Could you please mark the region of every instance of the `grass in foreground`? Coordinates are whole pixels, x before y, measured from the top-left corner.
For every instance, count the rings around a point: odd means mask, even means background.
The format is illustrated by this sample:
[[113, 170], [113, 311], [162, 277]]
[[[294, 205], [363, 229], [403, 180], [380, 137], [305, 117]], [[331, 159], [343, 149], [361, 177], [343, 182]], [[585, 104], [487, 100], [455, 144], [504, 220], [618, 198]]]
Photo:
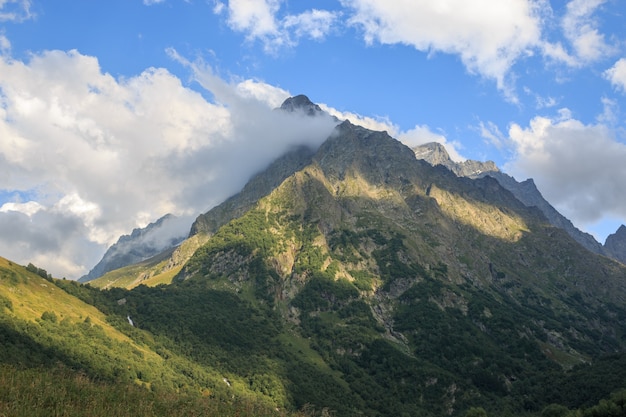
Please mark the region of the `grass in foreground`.
[[209, 392], [199, 396], [179, 395], [173, 392], [154, 392], [142, 387], [131, 384], [98, 382], [81, 373], [61, 367], [55, 369], [43, 368], [20, 369], [9, 365], [0, 365], [0, 417], [71, 417], [75, 416], [88, 417], [129, 417], [152, 416], [191, 417], [196, 416], [217, 417], [244, 416], [267, 417], [313, 417], [314, 413], [306, 412], [292, 413], [268, 408], [243, 400], [228, 403], [211, 398]]

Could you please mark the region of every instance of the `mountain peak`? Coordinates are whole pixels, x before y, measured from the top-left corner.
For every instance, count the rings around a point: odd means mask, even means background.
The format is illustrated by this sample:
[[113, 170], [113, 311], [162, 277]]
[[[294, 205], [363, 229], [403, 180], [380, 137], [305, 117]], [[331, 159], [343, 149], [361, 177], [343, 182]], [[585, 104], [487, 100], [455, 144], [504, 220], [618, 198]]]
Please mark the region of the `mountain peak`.
[[443, 145], [437, 142], [431, 142], [413, 148], [417, 159], [422, 159], [426, 160], [433, 165], [444, 165], [451, 163], [452, 161], [447, 151]]
[[303, 94], [287, 98], [281, 105], [280, 109], [289, 112], [302, 112], [310, 116], [315, 116], [323, 113], [322, 109], [318, 105], [314, 103], [305, 95], [301, 95]]
[[625, 264], [626, 264], [626, 225], [621, 225], [616, 232], [612, 234], [607, 237], [605, 242], [604, 247], [610, 256]]
[[444, 166], [457, 175], [457, 176], [475, 178], [487, 172], [499, 172], [498, 168], [493, 161], [482, 162], [473, 160], [466, 160], [462, 162], [456, 162], [452, 160], [444, 145], [434, 142], [430, 142], [412, 148], [416, 158], [424, 160], [433, 166], [440, 165]]

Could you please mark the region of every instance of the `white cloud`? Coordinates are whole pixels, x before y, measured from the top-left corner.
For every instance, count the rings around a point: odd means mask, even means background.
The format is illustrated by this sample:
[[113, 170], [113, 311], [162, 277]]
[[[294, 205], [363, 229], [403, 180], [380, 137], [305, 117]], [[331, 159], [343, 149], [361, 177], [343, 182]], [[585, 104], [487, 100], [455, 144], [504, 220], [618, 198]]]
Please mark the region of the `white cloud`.
[[[339, 13], [326, 10], [312, 9], [296, 14], [282, 13], [281, 6], [284, 0], [228, 0], [227, 17], [229, 26], [234, 30], [245, 33], [248, 40], [260, 40], [264, 45], [266, 51], [273, 53], [284, 47], [295, 46], [300, 38], [306, 37], [316, 40], [323, 40], [330, 32], [338, 19]], [[226, 7], [223, 2], [216, 2], [212, 12], [221, 15]]]
[[7, 37], [1, 32], [0, 33], [0, 54], [4, 55], [5, 54], [9, 53], [11, 49], [11, 44]]
[[608, 126], [616, 126], [619, 122], [619, 115], [620, 111], [618, 101], [610, 99], [606, 97], [602, 97], [601, 102], [603, 106], [603, 112], [599, 114], [595, 119], [600, 123], [606, 124]]
[[378, 131], [387, 131], [392, 136], [396, 136], [399, 130], [398, 126], [392, 124], [388, 118], [363, 116], [353, 112], [341, 111], [323, 103], [319, 103], [320, 108], [324, 111], [340, 120], [348, 120], [355, 125], [359, 125], [371, 130]]
[[0, 0], [0, 22], [7, 21], [20, 22], [31, 18], [33, 15], [31, 11], [31, 0]]
[[409, 147], [413, 147], [431, 142], [436, 142], [444, 145], [448, 153], [453, 160], [459, 162], [467, 159], [459, 153], [460, 144], [455, 142], [451, 142], [442, 134], [433, 132], [428, 125], [417, 125], [413, 128], [406, 131], [402, 131], [399, 126], [395, 125], [387, 117], [372, 117], [360, 115], [356, 113], [340, 111], [325, 104], [318, 104], [324, 111], [340, 120], [348, 120], [352, 123], [376, 131], [385, 131], [391, 136], [397, 139]]
[[257, 100], [266, 103], [269, 107], [274, 108], [279, 107], [284, 101], [284, 100], [290, 96], [289, 92], [283, 89], [261, 82], [254, 80], [248, 79], [237, 83], [236, 87], [238, 94], [244, 97]]
[[579, 61], [567, 51], [561, 42], [553, 43], [547, 42], [541, 44], [540, 48], [544, 56], [557, 62], [561, 62], [571, 67], [575, 67], [580, 65]]
[[42, 205], [34, 201], [29, 201], [25, 203], [10, 202], [3, 204], [0, 208], [0, 212], [5, 213], [13, 211], [13, 212], [17, 212], [22, 213], [30, 217], [31, 216], [44, 208]]
[[289, 15], [284, 18], [282, 24], [285, 29], [292, 29], [297, 37], [302, 37], [306, 36], [312, 39], [318, 40], [322, 40], [330, 31], [337, 18], [337, 14], [324, 10], [313, 9], [297, 15]]
[[481, 121], [479, 125], [478, 129], [482, 137], [495, 146], [496, 148], [501, 149], [506, 139], [496, 124], [492, 122], [485, 123]]
[[215, 1], [213, 9], [213, 13], [218, 15], [222, 13], [224, 11], [225, 7], [224, 3], [223, 3], [220, 1]]
[[609, 128], [602, 124], [585, 124], [573, 118], [566, 108], [558, 116], [551, 118], [538, 116], [532, 119], [528, 127], [523, 127], [517, 124], [511, 125], [509, 132], [511, 144], [516, 152], [514, 159], [505, 165], [505, 170], [519, 179], [533, 177], [544, 197], [550, 202], [575, 224], [583, 226], [592, 224], [604, 217], [626, 218], [626, 145], [618, 142]]
[[576, 55], [582, 63], [592, 62], [610, 54], [613, 48], [607, 44], [603, 34], [599, 32], [597, 23], [593, 16], [595, 12], [606, 0], [572, 0], [567, 4], [566, 13], [562, 20], [562, 25], [565, 36], [572, 45]]
[[166, 0], [143, 0], [143, 4], [148, 6], [161, 3], [165, 1]]
[[487, 0], [451, 0], [444, 2], [436, 0], [423, 0], [396, 2], [377, 0], [343, 0], [342, 4], [353, 9], [354, 14], [350, 22], [363, 28], [366, 41], [370, 43], [376, 41], [385, 44], [400, 43], [410, 45], [421, 51], [428, 52], [443, 52], [459, 55], [463, 63], [469, 71], [496, 80], [499, 88], [506, 89], [506, 76], [517, 59], [530, 53], [540, 42], [540, 7], [543, 3], [526, 0], [491, 1]]
[[436, 142], [444, 145], [452, 161], [461, 162], [467, 159], [460, 154], [457, 148], [460, 147], [460, 144], [448, 141], [445, 136], [434, 132], [426, 125], [417, 125], [412, 129], [399, 133], [397, 139], [399, 140], [409, 147], [413, 147], [431, 142]]
[[609, 80], [614, 87], [621, 90], [626, 93], [626, 58], [621, 58], [609, 69], [604, 73], [605, 78]]
[[151, 68], [136, 76], [117, 79], [101, 71], [97, 59], [77, 52], [47, 51], [23, 61], [0, 55], [0, 190], [28, 191], [33, 204], [10, 200], [0, 211], [0, 253], [22, 263], [34, 262], [58, 276], [78, 277], [98, 261], [107, 245], [114, 243], [118, 237], [169, 212], [179, 215], [197, 215], [238, 191], [249, 178], [294, 144], [307, 143], [317, 147], [330, 133], [335, 123], [329, 119], [306, 119], [272, 110], [287, 91], [251, 79], [232, 84], [214, 75], [210, 69], [200, 63], [188, 63], [198, 81], [215, 97], [216, 103], [208, 102], [198, 93], [183, 85], [179, 79], [163, 69]]
[[229, 0], [228, 4], [229, 18], [229, 23], [232, 29], [248, 33], [248, 36], [253, 39], [261, 37], [274, 36], [278, 35], [278, 24], [274, 16], [278, 11], [280, 7], [280, 0]]

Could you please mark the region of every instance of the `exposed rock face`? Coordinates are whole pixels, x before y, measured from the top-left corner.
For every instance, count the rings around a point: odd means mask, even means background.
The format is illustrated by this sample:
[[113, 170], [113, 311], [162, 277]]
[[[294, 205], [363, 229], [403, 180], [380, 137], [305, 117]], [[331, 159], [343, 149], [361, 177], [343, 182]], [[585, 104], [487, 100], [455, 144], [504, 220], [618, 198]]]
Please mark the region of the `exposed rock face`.
[[621, 225], [615, 233], [608, 236], [605, 242], [604, 247], [608, 254], [608, 255], [621, 262], [626, 264], [626, 226]]
[[110, 271], [148, 259], [164, 251], [172, 248], [184, 240], [188, 230], [188, 224], [175, 216], [168, 214], [145, 227], [134, 229], [130, 235], [122, 235], [117, 242], [108, 249], [100, 262], [94, 266], [90, 272], [79, 279], [80, 282], [87, 282], [95, 279]]
[[323, 110], [316, 104], [310, 101], [308, 97], [304, 95], [297, 95], [289, 98], [284, 101], [280, 108], [282, 110], [290, 112], [295, 112], [300, 111], [310, 116], [314, 116], [324, 114]]
[[275, 161], [264, 171], [256, 175], [249, 181], [241, 192], [231, 197], [208, 212], [197, 217], [191, 227], [190, 236], [202, 233], [213, 234], [217, 229], [231, 220], [240, 216], [250, 209], [261, 198], [267, 195], [288, 177], [310, 163], [314, 150], [304, 146], [300, 146], [287, 153]]
[[606, 252], [601, 244], [591, 235], [582, 231], [574, 226], [571, 221], [561, 214], [545, 200], [532, 179], [528, 179], [522, 182], [518, 182], [512, 177], [501, 172], [487, 172], [479, 176], [490, 176], [496, 179], [502, 186], [510, 191], [521, 201], [528, 206], [535, 206], [541, 210], [551, 224], [564, 230], [573, 238], [585, 248], [595, 253], [606, 255]]
[[422, 159], [434, 166], [438, 165], [442, 165], [454, 172], [457, 176], [473, 178], [487, 172], [500, 172], [494, 161], [481, 162], [472, 160], [468, 160], [460, 162], [455, 162], [451, 159], [443, 144], [432, 142], [412, 148], [415, 154], [418, 159]]
[[603, 247], [593, 236], [578, 229], [552, 206], [543, 197], [532, 179], [528, 179], [522, 182], [518, 182], [512, 177], [500, 171], [492, 161], [482, 162], [469, 160], [459, 163], [452, 161], [444, 147], [438, 143], [429, 143], [412, 148], [417, 158], [422, 159], [433, 165], [440, 165], [444, 166], [459, 176], [472, 178], [493, 177], [505, 188], [524, 204], [530, 207], [537, 207], [545, 216], [551, 224], [564, 230], [581, 245], [592, 252], [615, 257], [614, 255], [608, 255]]

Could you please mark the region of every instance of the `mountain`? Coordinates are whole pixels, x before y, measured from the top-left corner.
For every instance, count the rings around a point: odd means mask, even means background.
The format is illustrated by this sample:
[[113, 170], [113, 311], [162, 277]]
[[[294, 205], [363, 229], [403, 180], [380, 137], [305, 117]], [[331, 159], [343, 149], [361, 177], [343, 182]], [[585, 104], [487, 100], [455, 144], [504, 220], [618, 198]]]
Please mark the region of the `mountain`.
[[[280, 314], [282, 326], [305, 338], [333, 372], [325, 386], [293, 398], [297, 405], [316, 397], [315, 403], [335, 409], [341, 415], [351, 415], [362, 409], [384, 415], [423, 414], [425, 402], [434, 415], [454, 414], [468, 405], [490, 403], [519, 410], [525, 406], [504, 403], [531, 396], [540, 404], [567, 397], [568, 406], [590, 400], [589, 395], [564, 395], [554, 388], [556, 380], [565, 385], [572, 383], [560, 370], [594, 362], [593, 358], [622, 350], [623, 303], [626, 298], [626, 270], [618, 264], [586, 250], [561, 229], [551, 225], [540, 210], [524, 204], [492, 177], [466, 178], [416, 159], [413, 151], [387, 135], [343, 122], [303, 168], [280, 176], [285, 179], [270, 192], [252, 194], [252, 186], [202, 216], [197, 222], [214, 226], [195, 230], [211, 233], [210, 239], [191, 258], [172, 284], [224, 289]], [[288, 372], [286, 378], [299, 387], [296, 376]], [[225, 220], [223, 214], [235, 211], [239, 214]]]
[[[79, 279], [79, 282], [90, 282], [112, 271], [139, 263], [153, 266], [159, 264], [151, 261], [153, 257], [159, 258], [164, 251], [173, 250], [188, 234], [211, 233], [219, 226], [241, 214], [261, 197], [268, 193], [288, 176], [308, 163], [313, 151], [305, 146], [296, 146], [271, 164], [269, 168], [253, 178], [246, 186], [246, 192], [239, 194], [248, 200], [242, 201], [230, 199], [221, 206], [219, 219], [207, 220], [201, 214], [191, 226], [191, 232], [180, 225], [185, 221], [168, 214], [142, 229], [134, 229], [130, 235], [122, 235], [117, 242], [109, 248], [99, 263], [95, 265], [89, 273]], [[313, 117], [329, 117], [319, 106], [313, 103], [304, 94], [286, 99], [277, 110], [291, 113], [298, 112]], [[107, 286], [118, 283], [124, 287], [143, 281], [147, 274], [135, 274], [132, 268], [100, 281], [97, 286]], [[179, 259], [164, 270], [170, 270], [180, 264]], [[148, 276], [160, 275], [157, 271], [149, 271]]]
[[[492, 161], [482, 162], [468, 160], [461, 162], [456, 162], [452, 160], [442, 144], [432, 142], [412, 148], [417, 158], [422, 159], [433, 165], [440, 165], [444, 166], [459, 176], [474, 178], [489, 176], [494, 178], [505, 188], [513, 193], [521, 202], [530, 207], [535, 206], [543, 213], [551, 224], [564, 230], [573, 238], [585, 248], [595, 253], [611, 256], [605, 249], [593, 236], [578, 229], [573, 224], [546, 201], [537, 188], [532, 179], [528, 179], [522, 182], [518, 182], [512, 177], [500, 171]], [[619, 260], [614, 255], [613, 258]]]
[[[30, 315], [29, 321], [12, 324], [15, 333], [54, 346], [59, 361], [93, 373], [103, 372], [111, 381], [133, 382], [167, 396], [180, 391], [239, 405], [245, 399], [280, 413], [300, 411], [306, 415], [367, 416], [455, 416], [486, 415], [528, 416], [565, 415], [564, 409], [583, 415], [606, 416], [591, 407], [626, 385], [626, 266], [585, 249], [563, 230], [552, 225], [538, 208], [524, 204], [493, 177], [468, 178], [415, 157], [415, 152], [384, 132], [374, 132], [344, 120], [318, 149], [294, 149], [255, 177], [240, 192], [196, 219], [190, 237], [179, 246], [191, 248], [188, 257], [178, 254], [178, 271], [167, 285], [97, 288], [63, 280], [37, 281], [95, 308], [119, 338], [119, 343], [100, 337], [91, 340], [80, 332], [99, 332], [91, 326], [80, 327], [76, 319], [52, 320], [53, 301]], [[11, 309], [0, 310], [6, 320], [31, 310], [19, 285], [8, 291], [0, 285], [0, 293], [10, 298]], [[159, 264], [175, 263], [174, 253], [165, 252], [131, 273], [148, 273]], [[82, 348], [96, 354], [101, 347], [106, 354], [81, 356], [72, 348], [72, 337], [91, 342]], [[620, 405], [620, 393], [611, 397], [611, 407]], [[0, 279], [9, 280], [12, 273], [0, 271]]]
[[188, 230], [184, 225], [186, 220], [168, 214], [143, 228], [135, 228], [130, 235], [122, 235], [116, 243], [108, 248], [103, 257], [87, 274], [80, 278], [78, 282], [88, 282], [100, 277], [110, 271], [140, 262], [159, 254], [164, 251], [174, 247], [185, 239]]
[[621, 262], [626, 264], [626, 226], [621, 225], [615, 233], [608, 236], [605, 242], [604, 247], [608, 255]]

